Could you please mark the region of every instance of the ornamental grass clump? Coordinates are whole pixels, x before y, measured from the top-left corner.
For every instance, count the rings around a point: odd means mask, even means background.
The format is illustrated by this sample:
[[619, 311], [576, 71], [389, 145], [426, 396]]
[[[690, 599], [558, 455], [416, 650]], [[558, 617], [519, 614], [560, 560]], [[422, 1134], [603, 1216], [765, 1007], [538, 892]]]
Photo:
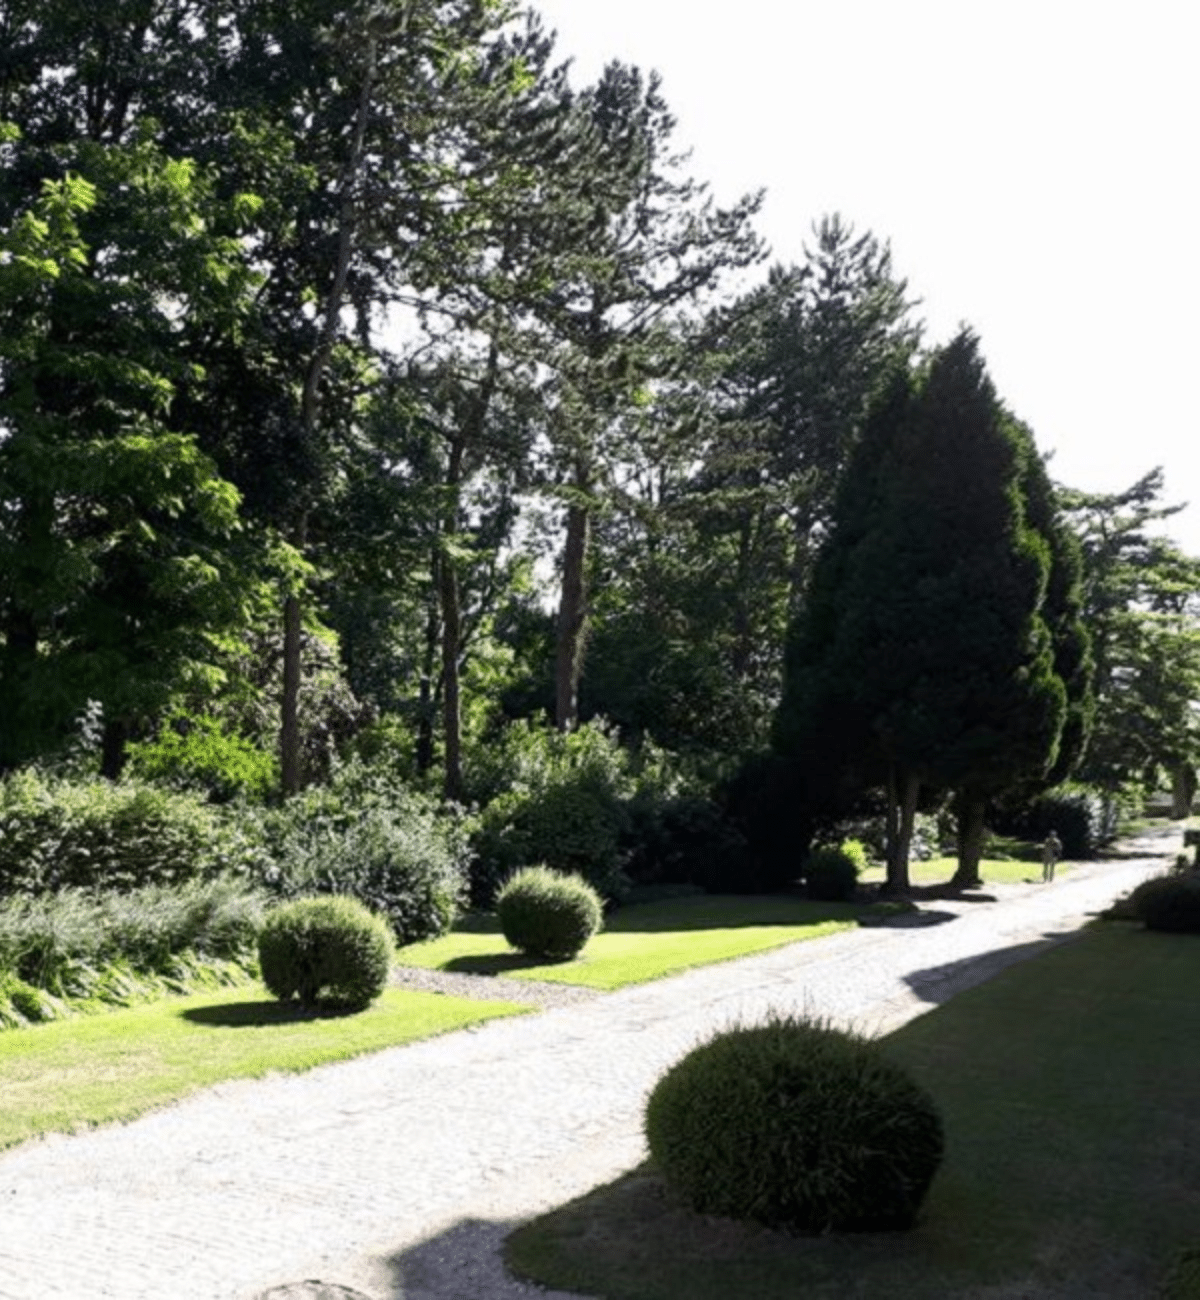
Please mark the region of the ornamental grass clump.
[[944, 1152], [941, 1118], [931, 1098], [870, 1042], [825, 1026], [792, 1018], [774, 1018], [762, 1025], [724, 1031], [686, 1056], [662, 1077], [648, 1100], [644, 1124], [651, 1156], [669, 1187], [693, 1210], [805, 1232], [890, 1230], [911, 1227]]
[[363, 1010], [377, 998], [386, 986], [393, 956], [393, 938], [387, 923], [354, 899], [344, 896], [302, 898], [279, 906], [267, 918], [259, 935], [258, 950], [263, 981], [270, 992], [282, 1002], [297, 998], [305, 1009], [313, 1009], [320, 1003], [348, 1010]]
[[496, 910], [504, 937], [510, 945], [528, 956], [553, 960], [565, 960], [576, 956], [601, 926], [603, 917], [602, 901], [597, 891], [579, 875], [557, 873], [543, 865], [521, 869], [507, 881], [497, 897]]

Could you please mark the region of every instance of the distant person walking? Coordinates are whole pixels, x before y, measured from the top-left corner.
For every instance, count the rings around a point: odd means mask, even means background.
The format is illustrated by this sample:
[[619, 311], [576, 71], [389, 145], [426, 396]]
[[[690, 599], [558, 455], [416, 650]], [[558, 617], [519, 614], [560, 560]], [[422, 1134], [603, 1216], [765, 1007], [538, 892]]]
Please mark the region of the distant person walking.
[[1043, 883], [1054, 881], [1055, 867], [1062, 854], [1063, 845], [1056, 832], [1052, 829], [1047, 836], [1042, 847], [1043, 873]]

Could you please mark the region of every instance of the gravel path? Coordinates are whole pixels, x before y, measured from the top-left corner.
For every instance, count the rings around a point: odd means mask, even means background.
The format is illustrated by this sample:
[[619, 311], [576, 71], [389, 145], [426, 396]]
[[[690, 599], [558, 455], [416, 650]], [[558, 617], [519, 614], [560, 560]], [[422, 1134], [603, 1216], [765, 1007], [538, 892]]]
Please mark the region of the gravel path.
[[376, 1300], [571, 1300], [506, 1279], [496, 1251], [512, 1224], [568, 1200], [636, 1164], [644, 1154], [640, 1126], [643, 1097], [665, 1068], [715, 1028], [774, 1010], [816, 1013], [870, 1033], [885, 1032], [1011, 964], [1069, 937], [1082, 921], [1162, 865], [1179, 847], [1178, 833], [1139, 843], [1140, 858], [1078, 867], [1050, 887], [1004, 886], [988, 890], [995, 902], [930, 902], [933, 924], [864, 928], [564, 1005], [301, 1074], [224, 1084], [132, 1123], [32, 1142], [0, 1157], [0, 1297], [4, 1300], [336, 1300], [355, 1292]]

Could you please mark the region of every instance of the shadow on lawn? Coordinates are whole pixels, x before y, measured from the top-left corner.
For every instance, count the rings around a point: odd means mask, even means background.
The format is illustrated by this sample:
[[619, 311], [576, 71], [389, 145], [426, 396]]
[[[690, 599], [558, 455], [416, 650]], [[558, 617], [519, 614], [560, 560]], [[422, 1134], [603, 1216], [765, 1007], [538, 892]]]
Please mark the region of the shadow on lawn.
[[541, 967], [564, 963], [573, 959], [566, 959], [561, 963], [549, 958], [528, 956], [518, 952], [503, 952], [505, 953], [464, 955], [445, 962], [440, 968], [446, 972], [493, 976], [500, 976], [534, 967]]
[[1011, 946], [910, 973], [903, 980], [922, 1001], [940, 1005], [957, 993], [986, 981], [1008, 967], [1059, 945], [1068, 936], [1061, 934], [1049, 934], [1041, 939]]
[[304, 1008], [296, 1001], [283, 1002], [265, 1000], [245, 1003], [232, 1003], [187, 1009], [179, 1011], [180, 1017], [197, 1024], [224, 1027], [258, 1027], [308, 1022], [345, 1017], [353, 1012], [348, 1008], [330, 1004], [321, 1005], [315, 1008]]

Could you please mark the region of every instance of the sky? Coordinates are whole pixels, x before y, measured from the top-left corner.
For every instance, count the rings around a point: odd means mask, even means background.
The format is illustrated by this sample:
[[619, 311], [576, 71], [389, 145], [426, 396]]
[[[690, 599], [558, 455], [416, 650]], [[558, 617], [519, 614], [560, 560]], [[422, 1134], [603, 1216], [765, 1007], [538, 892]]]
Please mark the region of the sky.
[[533, 0], [582, 86], [613, 59], [658, 71], [677, 124], [676, 143], [692, 150], [691, 175], [709, 182], [719, 203], [763, 187], [768, 192], [759, 225], [777, 262], [799, 262], [815, 221], [833, 211], [891, 244], [895, 272], [907, 280], [930, 344], [946, 343], [963, 323], [975, 329], [1001, 399], [1032, 428], [1058, 482], [1090, 492], [1118, 492], [1158, 465], [1164, 469], [1167, 503], [1193, 502], [1165, 526], [1186, 551], [1200, 556], [1200, 411], [1193, 385], [1200, 363], [1200, 116], [1200, 5], [1184, 0], [751, 0], [704, 6], [689, 0]]

